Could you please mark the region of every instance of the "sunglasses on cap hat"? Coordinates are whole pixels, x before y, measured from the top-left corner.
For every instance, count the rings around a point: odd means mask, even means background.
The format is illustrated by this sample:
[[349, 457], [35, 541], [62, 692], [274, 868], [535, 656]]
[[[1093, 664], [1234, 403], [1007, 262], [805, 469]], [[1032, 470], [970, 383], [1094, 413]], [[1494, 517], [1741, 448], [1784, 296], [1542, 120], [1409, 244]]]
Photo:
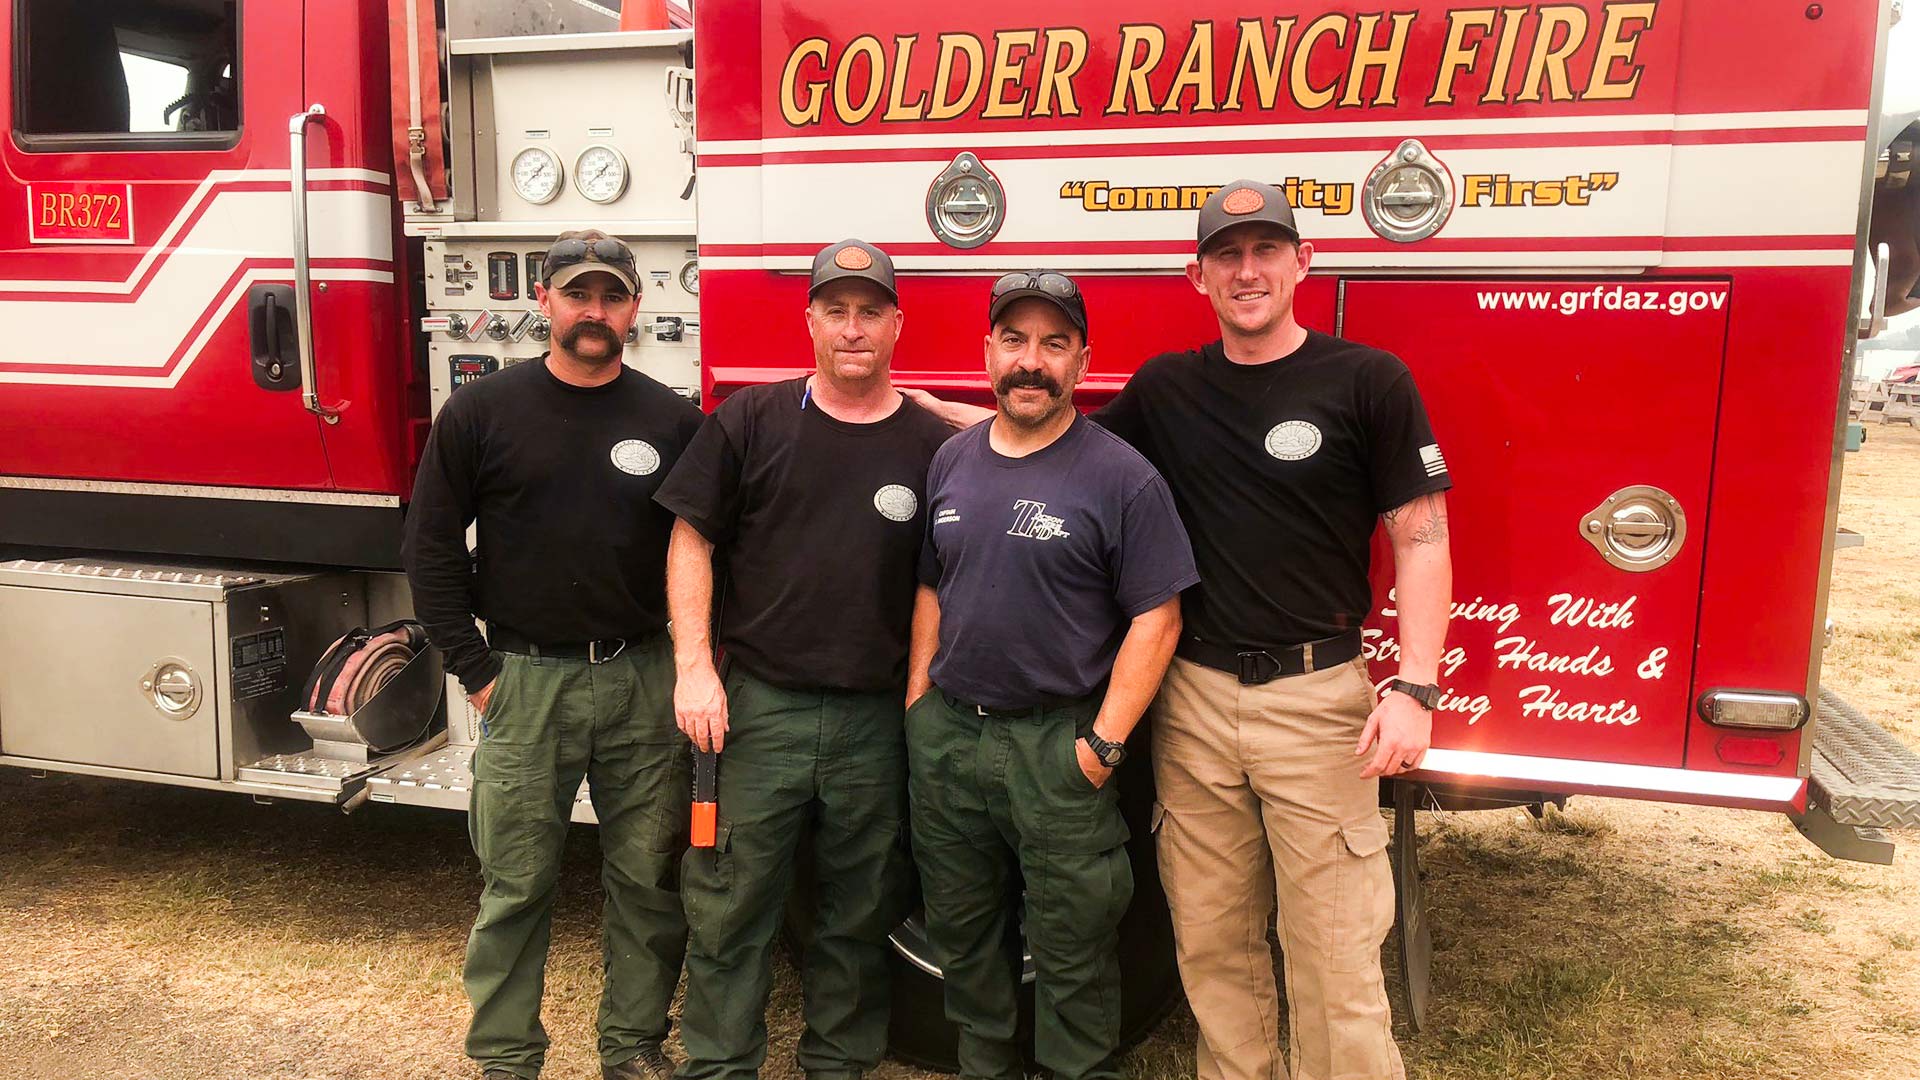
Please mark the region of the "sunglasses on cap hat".
[[1004, 275], [996, 281], [992, 289], [992, 298], [997, 299], [1012, 291], [1026, 289], [1037, 290], [1062, 299], [1080, 297], [1077, 284], [1064, 274], [1052, 271], [1035, 271], [1031, 272], [1013, 272]]
[[557, 272], [584, 262], [599, 262], [624, 271], [630, 276], [636, 276], [636, 262], [631, 250], [621, 241], [608, 237], [590, 239], [576, 237], [556, 242], [548, 250], [542, 265], [542, 282], [550, 282]]
[[1067, 275], [1054, 271], [1037, 270], [1021, 272], [1010, 272], [997, 279], [991, 290], [989, 316], [991, 324], [1017, 299], [1035, 297], [1047, 300], [1055, 304], [1083, 334], [1088, 333], [1088, 320], [1083, 297], [1076, 283]]

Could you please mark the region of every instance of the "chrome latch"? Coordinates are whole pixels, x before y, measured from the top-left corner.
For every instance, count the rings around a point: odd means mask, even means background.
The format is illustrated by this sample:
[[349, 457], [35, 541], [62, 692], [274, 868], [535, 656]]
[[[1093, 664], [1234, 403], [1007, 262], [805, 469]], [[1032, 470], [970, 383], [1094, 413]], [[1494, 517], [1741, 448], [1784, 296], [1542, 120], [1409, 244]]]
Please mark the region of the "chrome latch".
[[141, 691], [149, 703], [162, 716], [171, 720], [186, 720], [196, 713], [202, 701], [203, 691], [196, 673], [184, 659], [169, 657], [158, 662], [144, 674], [140, 682]]
[[1364, 220], [1377, 235], [1396, 242], [1411, 243], [1435, 234], [1446, 222], [1453, 206], [1455, 186], [1449, 170], [1416, 139], [1407, 139], [1372, 169], [1363, 188], [1362, 207]]
[[1648, 485], [1635, 485], [1618, 490], [1581, 520], [1580, 533], [1610, 565], [1631, 572], [1645, 572], [1657, 569], [1672, 561], [1683, 545], [1686, 534], [1685, 514], [1677, 500], [1660, 488]]
[[962, 152], [933, 181], [926, 198], [926, 215], [930, 228], [941, 241], [955, 248], [970, 249], [989, 243], [1004, 221], [1006, 208], [1004, 187], [972, 152]]

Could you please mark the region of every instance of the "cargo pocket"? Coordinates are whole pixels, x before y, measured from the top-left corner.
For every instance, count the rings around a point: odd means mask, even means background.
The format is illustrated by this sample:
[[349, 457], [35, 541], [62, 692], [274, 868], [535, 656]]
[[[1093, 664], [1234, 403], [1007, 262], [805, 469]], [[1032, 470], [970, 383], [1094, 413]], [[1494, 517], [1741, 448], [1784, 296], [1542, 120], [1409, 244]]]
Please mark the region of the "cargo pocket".
[[[1053, 850], [1037, 855], [1038, 867], [1028, 866], [1026, 916], [1037, 920], [1048, 944], [1059, 960], [1075, 965], [1106, 944], [1132, 901], [1134, 883], [1130, 858], [1123, 844], [1099, 851]], [[1032, 872], [1037, 869], [1042, 879], [1041, 893], [1036, 897]]]
[[1339, 843], [1334, 854], [1337, 864], [1335, 879], [1336, 890], [1329, 947], [1329, 964], [1336, 971], [1357, 972], [1378, 961], [1379, 950], [1393, 924], [1394, 898], [1389, 860], [1386, 851], [1390, 835], [1384, 819], [1375, 813], [1340, 825], [1338, 832]]
[[716, 823], [715, 845], [711, 848], [689, 848], [681, 864], [681, 895], [691, 941], [696, 949], [707, 956], [717, 956], [725, 952], [730, 943], [735, 871], [731, 849], [731, 823], [723, 819]]
[[[1156, 799], [1151, 806], [1149, 821], [1149, 830], [1152, 836], [1156, 855], [1156, 861], [1161, 869], [1159, 878], [1171, 909], [1176, 912], [1180, 911], [1178, 889], [1185, 876], [1177, 873], [1168, 873], [1170, 851], [1178, 842], [1178, 824], [1163, 803]], [[1172, 858], [1178, 860], [1178, 852], [1172, 852]]]

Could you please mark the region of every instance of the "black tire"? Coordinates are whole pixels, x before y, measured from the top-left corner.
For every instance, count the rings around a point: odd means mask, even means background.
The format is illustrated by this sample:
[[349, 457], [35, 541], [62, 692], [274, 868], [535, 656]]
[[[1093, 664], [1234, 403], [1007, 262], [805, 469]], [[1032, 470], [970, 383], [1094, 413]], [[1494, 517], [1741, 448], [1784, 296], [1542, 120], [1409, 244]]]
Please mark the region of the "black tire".
[[[1130, 755], [1112, 782], [1121, 784], [1121, 809], [1132, 834], [1127, 846], [1135, 881], [1133, 899], [1120, 925], [1122, 988], [1121, 1047], [1138, 1044], [1178, 1005], [1181, 997], [1170, 918], [1160, 883], [1152, 833], [1153, 780], [1144, 726], [1129, 743]], [[945, 1017], [942, 980], [926, 947], [916, 879], [913, 913], [893, 935], [893, 1005], [889, 1036], [890, 1052], [909, 1063], [944, 1072], [956, 1071], [957, 1028]], [[785, 929], [798, 956], [811, 936], [813, 908], [810, 858], [802, 853], [788, 909]], [[1023, 964], [1019, 1034], [1032, 1068], [1033, 998], [1031, 962]], [[1007, 902], [1017, 904], [1020, 896], [1014, 891]]]

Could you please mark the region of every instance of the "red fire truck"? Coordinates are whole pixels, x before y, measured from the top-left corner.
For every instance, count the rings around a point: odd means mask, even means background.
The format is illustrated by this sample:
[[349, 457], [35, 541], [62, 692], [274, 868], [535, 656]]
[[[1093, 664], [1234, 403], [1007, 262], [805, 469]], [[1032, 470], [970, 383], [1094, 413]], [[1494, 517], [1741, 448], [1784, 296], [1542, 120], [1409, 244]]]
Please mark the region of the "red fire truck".
[[[354, 716], [299, 710], [305, 674], [340, 633], [408, 614], [396, 553], [411, 475], [432, 412], [457, 385], [540, 354], [547, 331], [530, 294], [544, 242], [563, 229], [596, 225], [629, 239], [647, 272], [628, 362], [704, 404], [810, 364], [797, 322], [810, 255], [851, 234], [892, 252], [911, 319], [894, 367], [901, 383], [984, 400], [977, 345], [986, 282], [1006, 270], [1051, 266], [1079, 274], [1104, 340], [1080, 404], [1098, 405], [1149, 355], [1212, 337], [1211, 313], [1182, 281], [1197, 207], [1218, 184], [1249, 175], [1282, 187], [1319, 254], [1298, 298], [1303, 323], [1397, 352], [1415, 370], [1452, 472], [1456, 602], [1427, 769], [1387, 789], [1398, 823], [1403, 960], [1419, 989], [1425, 962], [1412, 828], [1415, 807], [1534, 804], [1582, 792], [1783, 812], [1829, 853], [1885, 861], [1891, 848], [1875, 827], [1920, 825], [1920, 767], [1892, 738], [1819, 687], [1849, 370], [1863, 318], [1873, 330], [1865, 230], [1875, 191], [1904, 185], [1912, 160], [1876, 161], [1879, 75], [1891, 9], [1873, 0], [1754, 5], [1734, 0], [1598, 0], [1507, 6], [1420, 0], [1382, 11], [1333, 0], [875, 5], [833, 0], [707, 0], [652, 30], [618, 32], [612, 11], [584, 0], [359, 0], [307, 5], [252, 0], [12, 0], [0, 25], [0, 106], [12, 119], [0, 189], [0, 501], [0, 764], [299, 799], [464, 806], [474, 718], [425, 654]], [[1149, 1025], [1176, 992], [1160, 899], [1144, 889], [1130, 932], [1129, 1030]], [[942, 1058], [935, 966], [910, 921], [896, 936], [907, 978], [895, 1047], [924, 1061]], [[1382, 582], [1367, 653], [1388, 674], [1396, 657], [1394, 595]], [[1140, 863], [1152, 861], [1150, 777], [1125, 776]]]

